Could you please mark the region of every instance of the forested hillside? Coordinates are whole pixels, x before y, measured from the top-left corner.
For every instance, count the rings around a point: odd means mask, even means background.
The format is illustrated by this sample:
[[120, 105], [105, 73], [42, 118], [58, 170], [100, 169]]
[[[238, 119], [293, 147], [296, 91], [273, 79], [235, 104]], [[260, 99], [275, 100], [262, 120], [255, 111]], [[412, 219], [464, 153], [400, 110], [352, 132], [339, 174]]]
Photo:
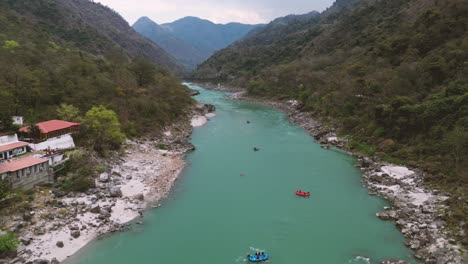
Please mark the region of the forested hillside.
[[[328, 10], [319, 15], [292, 16], [274, 21], [266, 27], [251, 34], [245, 39], [217, 53], [199, 67], [194, 76], [200, 80], [220, 82], [245, 87], [251, 95], [281, 99], [299, 99], [303, 110], [312, 112], [325, 121], [339, 127], [342, 135], [350, 135], [350, 146], [369, 155], [377, 155], [389, 161], [422, 167], [433, 175], [427, 179], [437, 187], [451, 192], [456, 198], [449, 201], [452, 211], [446, 218], [456, 231], [468, 215], [467, 197], [468, 189], [468, 32], [468, 2], [461, 0], [402, 0], [386, 1], [358, 0], [349, 1], [341, 0]], [[468, 246], [468, 237], [463, 232], [458, 234]]]
[[[73, 110], [78, 109], [78, 115], [82, 116], [94, 106], [102, 105], [116, 112], [127, 136], [136, 136], [148, 132], [155, 131], [181, 116], [186, 108], [192, 101], [187, 90], [172, 73], [153, 64], [160, 60], [156, 57], [165, 54], [159, 52], [157, 47], [148, 40], [138, 37], [136, 32], [132, 35], [120, 34], [122, 19], [118, 15], [99, 5], [85, 0], [61, 1], [36, 0], [32, 1], [0, 1], [0, 110], [3, 120], [7, 120], [11, 115], [24, 115], [28, 123], [59, 117], [58, 107], [62, 104]], [[101, 17], [106, 14], [112, 16], [107, 18]], [[91, 26], [100, 23], [99, 28]], [[138, 55], [146, 55], [144, 60]], [[166, 67], [171, 64], [160, 63]]]
[[20, 20], [24, 20], [36, 25], [36, 30], [45, 30], [56, 40], [71, 42], [77, 47], [83, 50], [96, 55], [102, 55], [114, 48], [120, 49], [128, 56], [134, 58], [140, 56], [144, 57], [156, 64], [173, 71], [182, 72], [183, 68], [177, 64], [175, 60], [161, 48], [154, 43], [146, 39], [133, 30], [130, 26], [119, 14], [100, 4], [87, 0], [61, 0], [57, 1], [45, 0], [24, 0], [20, 1], [12, 0], [5, 0], [0, 3], [1, 9], [8, 9], [11, 13], [16, 15]]

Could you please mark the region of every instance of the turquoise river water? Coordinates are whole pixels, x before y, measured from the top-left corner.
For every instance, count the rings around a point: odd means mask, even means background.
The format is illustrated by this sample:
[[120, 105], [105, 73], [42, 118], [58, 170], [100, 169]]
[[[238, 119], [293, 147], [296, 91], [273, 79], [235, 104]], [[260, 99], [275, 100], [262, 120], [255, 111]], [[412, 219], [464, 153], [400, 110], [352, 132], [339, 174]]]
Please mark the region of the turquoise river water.
[[[104, 239], [95, 241], [70, 259], [67, 263], [76, 264], [194, 264], [244, 263], [246, 254], [261, 249], [271, 254], [270, 263], [279, 264], [306, 263], [329, 264], [362, 263], [377, 263], [390, 258], [402, 259], [410, 263], [417, 263], [411, 255], [411, 251], [404, 246], [404, 239], [393, 223], [380, 220], [374, 215], [386, 205], [385, 201], [368, 195], [367, 190], [363, 188], [359, 169], [354, 167], [355, 159], [337, 150], [324, 150], [300, 127], [290, 123], [285, 114], [267, 107], [226, 99], [223, 92], [205, 90], [200, 87], [190, 86], [201, 91], [201, 95], [196, 97], [199, 101], [216, 105], [216, 116], [204, 126], [194, 130], [192, 142], [198, 149], [187, 156], [187, 166], [174, 187], [173, 191], [162, 207], [146, 212], [143, 226], [133, 225], [130, 231], [115, 234]], [[296, 197], [294, 193], [297, 188], [312, 192], [310, 198]], [[257, 147], [261, 150], [255, 153], [252, 147]]]

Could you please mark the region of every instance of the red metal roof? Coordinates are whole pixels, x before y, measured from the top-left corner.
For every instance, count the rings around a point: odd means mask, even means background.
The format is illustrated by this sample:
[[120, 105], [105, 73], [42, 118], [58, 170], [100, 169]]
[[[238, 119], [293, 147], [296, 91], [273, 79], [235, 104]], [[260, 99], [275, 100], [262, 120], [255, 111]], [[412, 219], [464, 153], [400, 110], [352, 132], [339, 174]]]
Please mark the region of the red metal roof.
[[29, 143], [25, 142], [24, 142], [18, 141], [20, 142], [11, 143], [3, 145], [0, 145], [0, 153], [19, 148], [29, 145]]
[[[80, 126], [80, 123], [63, 121], [61, 120], [49, 120], [51, 121], [40, 122], [42, 123], [37, 123], [36, 126], [38, 126], [42, 133], [46, 134], [51, 132], [69, 128]], [[29, 126], [25, 126], [20, 129], [20, 132], [29, 132]]]
[[30, 156], [25, 158], [20, 159], [9, 162], [5, 162], [0, 164], [0, 174], [7, 172], [14, 172], [22, 169], [31, 167], [40, 164], [49, 162], [48, 161], [48, 159], [42, 158], [38, 158]]

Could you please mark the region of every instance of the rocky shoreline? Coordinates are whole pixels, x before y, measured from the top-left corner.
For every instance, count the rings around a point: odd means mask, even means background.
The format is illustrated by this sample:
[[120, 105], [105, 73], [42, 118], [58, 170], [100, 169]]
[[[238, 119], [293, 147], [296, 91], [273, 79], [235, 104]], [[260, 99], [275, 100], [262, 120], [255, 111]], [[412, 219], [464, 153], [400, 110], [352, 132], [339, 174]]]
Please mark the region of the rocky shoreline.
[[[301, 112], [299, 102], [293, 100], [285, 102], [248, 97], [245, 92], [240, 89], [230, 89], [230, 87], [199, 84], [208, 89], [213, 89], [231, 92], [229, 98], [237, 100], [247, 101], [272, 107], [286, 113], [292, 122], [301, 126], [326, 149], [332, 146], [342, 149], [357, 158], [359, 167], [363, 173], [363, 182], [370, 195], [376, 195], [385, 199], [391, 203], [392, 207], [385, 207], [382, 211], [377, 213], [376, 217], [386, 221], [394, 221], [397, 226], [405, 237], [407, 246], [413, 250], [415, 257], [426, 263], [449, 264], [461, 264], [468, 263], [468, 253], [451, 238], [447, 226], [441, 218], [448, 206], [443, 203], [451, 194], [441, 193], [437, 190], [431, 190], [424, 185], [424, 172], [417, 169], [409, 169], [405, 167], [387, 163], [380, 160], [376, 157], [366, 157], [358, 155], [348, 148], [346, 139], [341, 139], [337, 137], [335, 128], [324, 125], [309, 113]], [[387, 260], [381, 263], [406, 263], [399, 260]]]
[[[10, 217], [10, 219], [2, 219], [5, 226], [19, 235], [20, 246], [15, 254], [8, 259], [0, 259], [0, 264], [12, 263], [53, 264], [60, 263], [66, 260], [90, 242], [110, 233], [126, 230], [132, 221], [143, 225], [143, 214], [146, 209], [160, 207], [160, 202], [168, 195], [174, 183], [185, 166], [184, 156], [186, 152], [196, 150], [189, 140], [193, 127], [200, 126], [207, 122], [206, 117], [213, 117], [214, 107], [210, 105], [197, 104], [191, 112], [192, 120], [181, 120], [164, 131], [161, 136], [126, 142], [121, 152], [114, 153], [111, 158], [101, 159], [100, 163], [108, 168], [95, 179], [95, 187], [84, 193], [65, 193], [52, 189], [42, 188], [36, 189], [37, 197], [32, 211]], [[199, 120], [205, 116], [204, 122], [194, 124], [194, 120]]]

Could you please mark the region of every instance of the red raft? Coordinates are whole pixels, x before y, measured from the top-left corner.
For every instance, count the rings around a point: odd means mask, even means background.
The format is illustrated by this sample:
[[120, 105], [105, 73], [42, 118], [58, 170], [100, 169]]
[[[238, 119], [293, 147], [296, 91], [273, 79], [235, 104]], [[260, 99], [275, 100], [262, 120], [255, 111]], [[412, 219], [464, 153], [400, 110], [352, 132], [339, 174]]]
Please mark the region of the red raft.
[[310, 192], [305, 192], [300, 190], [296, 190], [296, 192], [295, 192], [297, 196], [308, 197], [310, 196]]

